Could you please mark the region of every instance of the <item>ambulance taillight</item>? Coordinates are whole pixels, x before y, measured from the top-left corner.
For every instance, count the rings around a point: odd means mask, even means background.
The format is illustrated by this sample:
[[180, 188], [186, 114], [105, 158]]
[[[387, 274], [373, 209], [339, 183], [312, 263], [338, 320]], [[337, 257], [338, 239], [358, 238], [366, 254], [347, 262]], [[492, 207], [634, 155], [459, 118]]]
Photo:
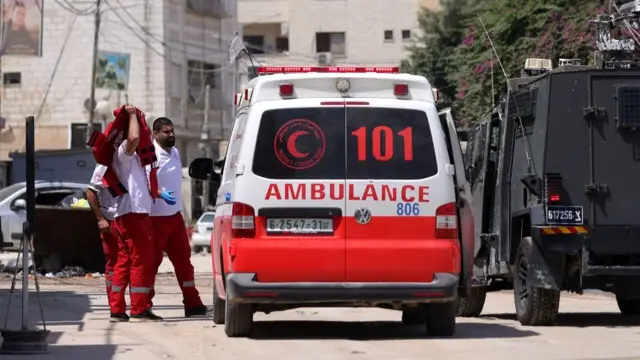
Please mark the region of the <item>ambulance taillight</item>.
[[394, 84], [394, 95], [397, 96], [407, 96], [409, 93], [409, 85], [405, 83], [398, 83]]
[[448, 203], [441, 206], [436, 209], [436, 220], [435, 237], [441, 239], [457, 239], [457, 213], [456, 202], [451, 202], [453, 203]]
[[231, 238], [254, 238], [256, 233], [255, 224], [255, 211], [252, 206], [239, 202], [235, 202], [232, 204], [231, 229]]

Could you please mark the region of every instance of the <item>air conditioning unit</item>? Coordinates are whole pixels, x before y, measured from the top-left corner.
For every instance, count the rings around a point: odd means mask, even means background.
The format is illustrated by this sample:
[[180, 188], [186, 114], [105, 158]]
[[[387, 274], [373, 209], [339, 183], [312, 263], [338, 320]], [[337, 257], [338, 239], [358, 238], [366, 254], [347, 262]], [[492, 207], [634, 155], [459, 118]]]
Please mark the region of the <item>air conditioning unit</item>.
[[318, 65], [321, 66], [326, 66], [333, 65], [332, 53], [328, 52], [324, 52], [322, 53], [318, 53], [317, 55]]

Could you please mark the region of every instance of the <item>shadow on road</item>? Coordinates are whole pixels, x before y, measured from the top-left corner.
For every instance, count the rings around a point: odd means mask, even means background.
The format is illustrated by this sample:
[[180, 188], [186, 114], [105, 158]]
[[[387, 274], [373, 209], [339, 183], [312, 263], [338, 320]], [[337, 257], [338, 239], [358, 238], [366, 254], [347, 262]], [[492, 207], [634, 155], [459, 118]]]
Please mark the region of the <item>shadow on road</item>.
[[[554, 326], [565, 327], [631, 327], [640, 326], [640, 316], [624, 316], [619, 313], [560, 313], [557, 317]], [[515, 314], [487, 314], [479, 317], [486, 319], [494, 318], [497, 319], [517, 321]]]
[[[110, 360], [116, 355], [116, 345], [107, 344], [103, 345], [57, 345], [61, 337], [67, 332], [84, 331], [85, 319], [86, 314], [97, 311], [91, 304], [90, 294], [81, 294], [70, 291], [59, 291], [47, 289], [41, 293], [47, 329], [51, 331], [47, 339], [49, 345], [49, 355], [1, 355], [2, 360], [23, 359], [38, 359], [45, 358], [65, 360], [84, 360], [88, 358], [95, 360]], [[0, 289], [0, 328], [5, 328], [5, 320], [8, 312], [7, 329], [20, 329], [22, 320], [22, 291], [18, 288], [11, 297], [11, 305], [9, 309], [9, 289], [5, 288]], [[29, 301], [28, 324], [30, 329], [42, 328], [41, 316], [38, 304], [38, 299], [36, 291], [29, 291]], [[3, 342], [0, 336], [0, 344]]]
[[[370, 322], [311, 321], [261, 321], [255, 322], [250, 338], [257, 340], [314, 339], [344, 339], [365, 341], [370, 340], [391, 340], [422, 339], [426, 337], [426, 326], [407, 326], [399, 322], [386, 321]], [[519, 338], [539, 335], [536, 332], [518, 329], [500, 324], [458, 323], [456, 333], [453, 339], [488, 338]]]

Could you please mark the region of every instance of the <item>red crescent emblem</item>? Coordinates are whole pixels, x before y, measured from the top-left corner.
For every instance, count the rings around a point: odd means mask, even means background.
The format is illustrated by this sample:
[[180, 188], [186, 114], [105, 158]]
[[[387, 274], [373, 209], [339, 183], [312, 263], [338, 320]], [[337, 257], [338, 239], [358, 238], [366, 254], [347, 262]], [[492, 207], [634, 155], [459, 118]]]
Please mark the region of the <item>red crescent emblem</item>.
[[274, 141], [274, 149], [276, 156], [281, 163], [289, 168], [297, 170], [302, 170], [310, 168], [317, 164], [323, 156], [326, 148], [326, 140], [322, 129], [315, 123], [309, 120], [303, 119], [293, 119], [280, 126], [276, 134]]

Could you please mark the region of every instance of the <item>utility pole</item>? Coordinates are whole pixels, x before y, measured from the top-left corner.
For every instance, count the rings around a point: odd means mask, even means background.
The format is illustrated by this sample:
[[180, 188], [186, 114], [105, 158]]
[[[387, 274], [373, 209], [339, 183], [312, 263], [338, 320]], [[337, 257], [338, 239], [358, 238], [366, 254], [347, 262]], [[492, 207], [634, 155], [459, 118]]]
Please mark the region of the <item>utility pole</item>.
[[86, 136], [88, 140], [93, 132], [95, 117], [95, 107], [97, 103], [95, 99], [95, 86], [96, 81], [95, 81], [97, 69], [97, 63], [99, 44], [99, 36], [101, 21], [101, 0], [96, 0], [96, 8], [94, 22], [95, 22], [95, 26], [93, 44], [92, 69], [91, 76], [90, 105], [91, 109], [89, 113], [89, 119]]
[[[209, 156], [209, 123], [210, 101], [210, 85], [207, 83], [205, 87], [205, 95], [204, 114], [202, 127], [201, 142], [201, 146], [203, 157], [208, 158]], [[203, 211], [208, 211], [209, 203], [209, 197], [210, 181], [204, 181], [203, 186]]]

